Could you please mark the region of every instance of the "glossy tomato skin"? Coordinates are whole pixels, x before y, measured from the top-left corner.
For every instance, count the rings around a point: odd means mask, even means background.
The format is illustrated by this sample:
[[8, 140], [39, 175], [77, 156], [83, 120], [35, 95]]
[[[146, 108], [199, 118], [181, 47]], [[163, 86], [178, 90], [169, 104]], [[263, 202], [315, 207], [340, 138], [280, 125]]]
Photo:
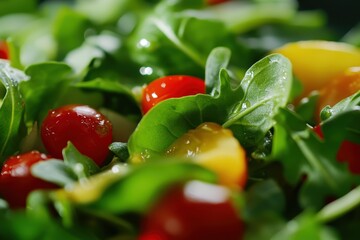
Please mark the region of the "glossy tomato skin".
[[155, 80], [146, 86], [143, 92], [142, 99], [142, 112], [145, 114], [154, 106], [158, 103], [166, 99], [175, 98], [202, 93], [205, 93], [205, 84], [203, 80], [195, 77], [183, 75], [172, 75], [159, 78]]
[[56, 185], [42, 180], [33, 176], [30, 171], [31, 166], [36, 163], [50, 159], [48, 155], [36, 151], [26, 153], [10, 157], [5, 161], [3, 166], [1, 170], [0, 181], [0, 195], [9, 203], [10, 207], [16, 209], [25, 207], [26, 203], [27, 195], [34, 190], [41, 189], [50, 189], [57, 188]]
[[[184, 186], [177, 186], [171, 189], [162, 198], [150, 211], [144, 221], [140, 233], [139, 240], [191, 240], [198, 239], [217, 240], [221, 239], [234, 240], [242, 239], [244, 229], [244, 225], [242, 221], [239, 217], [229, 197], [226, 192], [227, 188], [217, 185], [210, 185], [196, 181], [192, 181]], [[212, 187], [215, 190], [212, 192]]]
[[[337, 161], [342, 162], [346, 162], [348, 165], [349, 171], [354, 174], [359, 174], [360, 176], [360, 144], [354, 143], [346, 140], [341, 143], [341, 144], [336, 157]], [[322, 138], [323, 138], [323, 134], [320, 125], [318, 125], [313, 128], [316, 133]]]
[[106, 117], [89, 106], [83, 105], [67, 105], [50, 111], [44, 120], [41, 127], [41, 136], [44, 146], [50, 154], [56, 158], [62, 159], [62, 151], [69, 141], [76, 147], [78, 151], [94, 160], [97, 165], [101, 166], [106, 159], [109, 152], [108, 146], [112, 141], [112, 124]]
[[6, 43], [7, 42], [1, 41], [0, 42], [0, 59], [9, 59], [9, 52], [8, 47]]

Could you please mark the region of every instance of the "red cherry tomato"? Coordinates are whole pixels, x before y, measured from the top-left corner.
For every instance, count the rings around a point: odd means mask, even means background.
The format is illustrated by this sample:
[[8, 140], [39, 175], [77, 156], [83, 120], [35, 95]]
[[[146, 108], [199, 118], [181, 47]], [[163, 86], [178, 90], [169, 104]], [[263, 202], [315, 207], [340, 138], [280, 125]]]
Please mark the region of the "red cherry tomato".
[[[348, 163], [349, 171], [354, 174], [360, 174], [360, 144], [354, 143], [346, 140], [341, 143], [341, 144], [336, 157], [337, 161], [342, 162], [346, 162]], [[320, 125], [318, 125], [313, 128], [316, 133], [322, 138], [323, 138], [323, 134]]]
[[231, 199], [229, 190], [223, 186], [204, 183], [197, 181], [192, 181], [183, 186], [180, 186], [170, 189], [150, 211], [143, 223], [140, 233], [139, 240], [192, 240], [196, 239], [219, 240], [219, 239], [236, 240], [242, 239], [244, 229], [244, 225], [242, 221], [239, 217], [234, 207]]
[[9, 59], [9, 52], [8, 47], [6, 43], [7, 42], [1, 41], [0, 42], [0, 59]]
[[11, 208], [24, 208], [26, 204], [27, 195], [34, 190], [41, 189], [48, 189], [57, 188], [56, 185], [42, 180], [33, 176], [30, 171], [30, 167], [34, 164], [41, 161], [45, 161], [51, 158], [47, 155], [36, 151], [32, 151], [24, 154], [13, 156], [7, 159], [4, 164], [1, 171], [0, 180], [0, 194], [9, 204]]
[[231, 1], [229, 0], [206, 0], [206, 3], [209, 5], [214, 5], [223, 3]]
[[78, 149], [78, 151], [94, 160], [98, 166], [103, 164], [109, 152], [108, 146], [112, 141], [112, 124], [106, 117], [89, 106], [81, 105], [67, 105], [50, 111], [44, 120], [41, 127], [41, 136], [44, 146], [50, 154], [56, 158], [62, 158], [62, 151], [69, 141]]
[[205, 85], [204, 81], [198, 78], [190, 76], [180, 75], [173, 75], [159, 78], [150, 83], [144, 90], [142, 100], [142, 110], [144, 114], [150, 110], [154, 106], [158, 103], [166, 99], [173, 98], [177, 98], [189, 95], [194, 95], [200, 93], [205, 93]]

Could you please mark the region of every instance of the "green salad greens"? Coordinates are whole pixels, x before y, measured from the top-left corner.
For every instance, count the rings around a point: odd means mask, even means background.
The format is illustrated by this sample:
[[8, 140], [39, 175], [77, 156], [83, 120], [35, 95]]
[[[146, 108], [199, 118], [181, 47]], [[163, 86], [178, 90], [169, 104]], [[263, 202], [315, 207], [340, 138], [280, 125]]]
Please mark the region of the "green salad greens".
[[[289, 43], [310, 40], [317, 40], [346, 43], [354, 47], [357, 58], [355, 67], [360, 67], [360, 36], [359, 26], [340, 31], [329, 26], [326, 13], [321, 10], [302, 10], [296, 0], [233, 0], [215, 4], [211, 1], [199, 0], [82, 0], [54, 1], [15, 0], [0, 2], [0, 57], [3, 50], [7, 59], [0, 59], [0, 167], [5, 166], [8, 157], [35, 150], [46, 152], [40, 136], [41, 126], [49, 111], [70, 104], [88, 105], [105, 115], [113, 125], [113, 138], [106, 161], [101, 167], [83, 153], [70, 141], [62, 151], [63, 159], [54, 158], [33, 165], [30, 172], [33, 176], [56, 185], [56, 189], [32, 191], [27, 197], [25, 209], [13, 209], [5, 197], [1, 195], [3, 190], [18, 192], [0, 178], [0, 239], [138, 239], [142, 232], [142, 221], [167, 190], [180, 183], [197, 181], [218, 185], [218, 176], [214, 171], [186, 157], [165, 154], [173, 142], [205, 122], [215, 123], [230, 131], [246, 152], [246, 185], [239, 188], [223, 187], [230, 191], [236, 212], [244, 227], [242, 234], [235, 239], [358, 239], [357, 227], [360, 223], [360, 170], [356, 173], [348, 169], [360, 165], [360, 70], [353, 79], [355, 91], [341, 98], [333, 105], [317, 110], [317, 104], [322, 95], [316, 90], [305, 96], [301, 95], [305, 83], [294, 73], [295, 63], [291, 59], [275, 50]], [[143, 89], [156, 79], [171, 75], [187, 75], [204, 79], [205, 93], [163, 100], [144, 115], [141, 106]], [[345, 149], [347, 160], [338, 160], [344, 142], [351, 142], [351, 148]], [[321, 125], [321, 134], [313, 130]], [[173, 239], [152, 237], [139, 239]], [[313, 59], [299, 59], [309, 63]]]

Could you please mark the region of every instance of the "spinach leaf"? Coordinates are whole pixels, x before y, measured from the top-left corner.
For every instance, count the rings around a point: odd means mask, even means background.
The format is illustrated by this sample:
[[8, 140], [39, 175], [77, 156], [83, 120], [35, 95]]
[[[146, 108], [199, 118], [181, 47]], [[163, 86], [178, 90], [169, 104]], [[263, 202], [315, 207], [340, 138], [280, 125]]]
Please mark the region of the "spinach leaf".
[[62, 152], [65, 164], [70, 167], [78, 178], [80, 180], [87, 178], [94, 174], [98, 173], [100, 169], [99, 168], [92, 159], [80, 153], [71, 142], [68, 142], [68, 145], [64, 148]]
[[[220, 46], [227, 47], [237, 53], [232, 60], [233, 64], [241, 68], [246, 68], [251, 64], [247, 60], [248, 53], [247, 49], [241, 43], [236, 41], [234, 36], [226, 30], [224, 24], [220, 21], [194, 14], [189, 14], [185, 11], [176, 11], [155, 11], [149, 14], [138, 26], [136, 30], [130, 37], [127, 43], [129, 47], [131, 58], [141, 66], [152, 68], [152, 79], [160, 76], [178, 74], [184, 74], [196, 76], [203, 78], [207, 57], [213, 48]], [[207, 31], [202, 30], [207, 29]]]
[[219, 86], [214, 86], [219, 83], [220, 83], [219, 79], [219, 74], [221, 69], [227, 67], [231, 57], [231, 53], [230, 49], [222, 47], [218, 47], [214, 49], [213, 49], [209, 55], [206, 62], [205, 76], [206, 92], [209, 94], [213, 95], [217, 95], [219, 91]]
[[29, 78], [22, 72], [9, 66], [8, 62], [0, 60], [0, 80], [5, 89], [6, 92], [2, 99], [0, 99], [0, 114], [1, 118], [0, 125], [0, 165], [2, 165], [2, 162], [10, 155], [15, 153], [19, 148], [21, 138], [25, 136], [26, 132], [26, 127], [24, 121], [24, 101], [20, 92], [19, 87], [19, 83]]
[[163, 101], [157, 105], [144, 116], [133, 133], [128, 142], [129, 152], [132, 158], [145, 160], [156, 154], [162, 154], [170, 144], [189, 130], [195, 128], [203, 122], [214, 122], [230, 128], [243, 146], [255, 146], [257, 142], [263, 138], [274, 123], [273, 117], [276, 113], [278, 108], [285, 105], [290, 91], [291, 81], [291, 70], [289, 61], [281, 55], [269, 55], [252, 66], [247, 72], [239, 87], [233, 89], [230, 84], [230, 79], [225, 68], [220, 72], [219, 83], [220, 86], [218, 95], [214, 96], [208, 95], [197, 95]]
[[45, 63], [34, 64], [28, 67], [24, 72], [30, 77], [30, 81], [21, 82], [20, 89], [26, 104], [26, 121], [32, 122], [36, 121], [40, 122], [44, 118], [47, 113], [47, 111], [55, 107], [59, 98], [64, 92], [71, 81], [71, 68], [66, 64], [58, 62], [43, 62]]

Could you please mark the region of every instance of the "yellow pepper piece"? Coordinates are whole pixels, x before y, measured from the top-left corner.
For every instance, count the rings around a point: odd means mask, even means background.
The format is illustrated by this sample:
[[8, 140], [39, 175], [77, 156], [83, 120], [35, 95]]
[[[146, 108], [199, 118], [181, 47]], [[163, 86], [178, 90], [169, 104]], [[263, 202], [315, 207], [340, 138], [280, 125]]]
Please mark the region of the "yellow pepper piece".
[[302, 96], [307, 96], [312, 90], [318, 90], [326, 85], [331, 80], [341, 74], [350, 67], [360, 66], [360, 49], [345, 43], [327, 41], [317, 40], [310, 40], [308, 41], [301, 41], [287, 44], [273, 51], [273, 52], [282, 54], [290, 60], [293, 66], [294, 75], [301, 81], [304, 87], [304, 91]]

